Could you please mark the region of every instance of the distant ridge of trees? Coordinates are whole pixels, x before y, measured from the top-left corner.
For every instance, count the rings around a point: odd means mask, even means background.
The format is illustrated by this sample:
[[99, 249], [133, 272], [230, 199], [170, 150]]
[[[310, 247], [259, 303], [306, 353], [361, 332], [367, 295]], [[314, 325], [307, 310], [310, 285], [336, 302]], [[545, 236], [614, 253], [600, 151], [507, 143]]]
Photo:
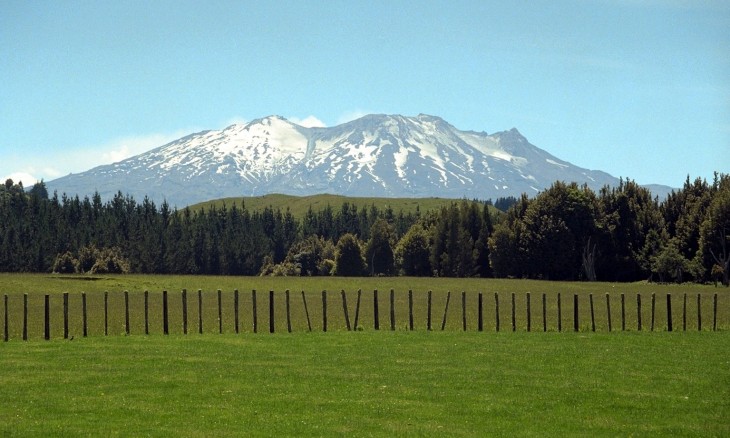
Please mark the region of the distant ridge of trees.
[[[456, 200], [433, 210], [395, 211], [390, 207], [360, 206], [344, 201], [339, 208], [310, 209], [296, 217], [289, 209], [273, 208], [250, 210], [244, 205], [210, 205], [204, 208], [176, 210], [164, 202], [159, 206], [145, 197], [141, 202], [119, 192], [105, 203], [97, 193], [90, 198], [50, 195], [42, 181], [28, 191], [10, 179], [0, 186], [0, 272], [41, 272], [206, 274], [225, 275], [385, 275], [513, 277], [559, 280], [653, 281], [713, 281], [728, 284], [730, 249], [730, 176], [717, 173], [712, 183], [688, 177], [683, 187], [661, 202], [631, 180], [621, 180], [619, 186], [594, 192], [586, 186], [557, 182], [533, 198], [501, 198], [496, 201]], [[496, 215], [494, 207], [506, 211]]]

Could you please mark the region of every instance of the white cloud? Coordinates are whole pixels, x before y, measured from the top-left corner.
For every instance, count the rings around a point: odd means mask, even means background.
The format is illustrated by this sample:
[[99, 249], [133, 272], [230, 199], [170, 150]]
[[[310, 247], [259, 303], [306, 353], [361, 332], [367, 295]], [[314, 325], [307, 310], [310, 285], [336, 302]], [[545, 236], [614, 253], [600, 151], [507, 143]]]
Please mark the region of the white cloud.
[[167, 134], [157, 133], [140, 136], [133, 136], [117, 139], [101, 145], [90, 148], [84, 148], [74, 154], [86, 156], [95, 151], [98, 155], [97, 160], [93, 157], [81, 158], [88, 162], [95, 162], [95, 165], [109, 164], [120, 161], [145, 152], [168, 143], [191, 133], [193, 130], [181, 130], [176, 132]]
[[247, 124], [249, 121], [246, 119], [242, 117], [238, 116], [234, 116], [226, 121], [223, 126], [223, 128], [229, 127], [229, 126], [238, 124], [243, 125]]
[[30, 157], [26, 157], [22, 160], [15, 154], [12, 161], [13, 165], [9, 166], [4, 166], [0, 170], [2, 177], [0, 183], [4, 183], [8, 179], [12, 179], [15, 183], [22, 182], [25, 187], [30, 187], [41, 180], [47, 181], [64, 175], [56, 167], [50, 166], [39, 167], [34, 165], [22, 165], [21, 162], [24, 161], [34, 163], [42, 162], [43, 160], [54, 161], [53, 159], [48, 157], [40, 158], [36, 156]]
[[170, 133], [156, 133], [145, 135], [124, 137], [101, 144], [81, 147], [69, 150], [60, 150], [30, 154], [15, 154], [10, 162], [0, 166], [0, 172], [8, 175], [2, 179], [2, 183], [8, 178], [12, 178], [16, 182], [21, 180], [26, 187], [33, 184], [41, 179], [48, 181], [73, 173], [80, 173], [101, 165], [111, 164], [148, 151], [196, 131], [191, 129], [186, 129]]
[[7, 179], [11, 179], [16, 185], [18, 182], [22, 182], [24, 187], [29, 188], [27, 187], [32, 187], [35, 183], [39, 181], [40, 179], [26, 172], [15, 172], [3, 177], [1, 181], [4, 183]]
[[302, 119], [295, 117], [288, 117], [287, 119], [293, 123], [297, 124], [303, 127], [313, 128], [314, 127], [326, 127], [326, 124], [313, 115], [310, 115]]
[[337, 124], [341, 124], [349, 122], [370, 114], [373, 114], [373, 112], [359, 109], [354, 109], [356, 110], [347, 111], [340, 116], [337, 121]]

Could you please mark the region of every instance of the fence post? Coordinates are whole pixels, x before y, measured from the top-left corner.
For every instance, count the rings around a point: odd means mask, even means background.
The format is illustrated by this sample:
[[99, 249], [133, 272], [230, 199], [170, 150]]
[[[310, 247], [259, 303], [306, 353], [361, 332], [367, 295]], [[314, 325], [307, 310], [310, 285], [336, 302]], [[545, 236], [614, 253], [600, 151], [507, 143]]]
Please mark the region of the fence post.
[[558, 320], [558, 331], [561, 332], [562, 330], [562, 311], [561, 298], [561, 294], [562, 293], [558, 292], [557, 296], [557, 300]]
[[531, 330], [531, 293], [527, 291], [526, 296], [526, 307], [527, 327], [527, 331], [530, 332]]
[[82, 291], [82, 319], [83, 337], [87, 337], [88, 332], [87, 315], [87, 304], [86, 293]]
[[287, 328], [288, 334], [292, 332], [291, 320], [290, 307], [290, 293], [289, 289], [286, 289], [285, 292], [286, 312], [287, 324]]
[[610, 297], [609, 293], [606, 293], [607, 316], [608, 331], [611, 332], [612, 330], [611, 310], [610, 303]]
[[496, 291], [494, 295], [495, 297], [495, 328], [496, 332], [500, 332], [500, 322], [499, 313], [500, 315], [499, 308], [499, 296], [497, 292]]
[[483, 331], [483, 296], [482, 292], [478, 292], [478, 331], [481, 332]]
[[651, 326], [651, 331], [654, 331], [655, 321], [655, 293], [652, 293], [651, 300], [651, 323], [650, 328]]
[[187, 301], [187, 291], [186, 289], [182, 289], [182, 308], [183, 330], [183, 334], [187, 335], [188, 333], [188, 324]]
[[144, 317], [145, 335], [149, 335], [149, 293], [146, 289], [144, 292]]
[[108, 334], [108, 291], [105, 291], [104, 294], [104, 335], [107, 336]]
[[621, 292], [621, 330], [625, 332], [625, 294]]
[[394, 331], [396, 327], [395, 316], [394, 292], [394, 291], [395, 290], [391, 289], [390, 290], [390, 327], [391, 331]]
[[[240, 334], [239, 302], [239, 290], [234, 288], [234, 329], [236, 334]], [[287, 305], [288, 303], [288, 289], [287, 291]]]
[[145, 289], [144, 294], [144, 319], [145, 335], [149, 335], [149, 291]]
[[375, 288], [373, 296], [374, 316], [374, 328], [375, 330], [379, 330], [379, 315], [378, 294], [378, 290], [376, 289]]
[[462, 327], [463, 331], [467, 331], [466, 307], [466, 296], [465, 291], [462, 291]]
[[169, 333], [169, 326], [168, 301], [167, 290], [163, 290], [163, 331], [164, 335], [168, 335]]
[[687, 305], [687, 295], [688, 294], [684, 293], [683, 298], [683, 331], [686, 331], [686, 327]]
[[511, 318], [512, 332], [516, 331], [516, 305], [515, 294], [514, 291], [511, 295]]
[[126, 335], [130, 335], [129, 311], [129, 295], [128, 291], [124, 290], [125, 306], [125, 331]]
[[671, 332], [673, 331], [672, 316], [672, 311], [671, 294], [668, 293], [666, 297], [667, 303], [667, 319], [668, 331]]
[[275, 312], [274, 314], [275, 302], [274, 291], [270, 289], [269, 294], [269, 329], [270, 333], [275, 333]]
[[202, 289], [198, 289], [198, 328], [199, 334], [203, 334], [203, 318]]
[[4, 340], [6, 343], [9, 339], [9, 334], [8, 313], [8, 296], [6, 293], [4, 296]]
[[409, 330], [412, 331], [414, 330], [413, 308], [413, 291], [409, 289], [409, 296], [408, 294], [409, 300]]
[[701, 296], [698, 292], [697, 297], [697, 318], [698, 322], [697, 325], [698, 331], [702, 331], [701, 314]]
[[718, 297], [717, 293], [715, 293], [713, 299], [713, 331], [717, 331], [717, 313], [718, 301]]
[[430, 331], [432, 330], [432, 291], [430, 290], [428, 291], [427, 302], [427, 330]]
[[219, 330], [219, 334], [223, 334], [223, 330], [222, 309], [222, 291], [221, 289], [217, 289], [217, 296], [218, 312]]
[[589, 295], [590, 306], [591, 324], [591, 328], [592, 332], [596, 332], [595, 323], [595, 319], [594, 306], [593, 297], [592, 293], [590, 294]]
[[574, 293], [573, 307], [574, 307], [573, 311], [574, 321], [574, 331], [577, 332], [579, 331], [579, 314], [578, 299], [578, 295]]
[[342, 301], [343, 309], [346, 325], [347, 330], [351, 332], [351, 327], [349, 317], [347, 305], [346, 294], [344, 289], [342, 289], [341, 292]]
[[301, 293], [303, 301], [304, 308], [309, 332], [311, 332], [312, 328], [308, 310], [306, 298], [304, 290], [302, 290]]
[[641, 300], [641, 296], [638, 292], [637, 295], [637, 329], [638, 331], [642, 331], [642, 321]]
[[[253, 332], [257, 334], [257, 327], [258, 329], [257, 322], [257, 299], [256, 289], [252, 290], [252, 312]], [[306, 301], [305, 303], [305, 310], [306, 308]], [[305, 294], [302, 291], [303, 295]]]
[[357, 295], [355, 314], [355, 317], [353, 327], [353, 328], [356, 332], [358, 328], [359, 316], [360, 306], [361, 300], [362, 290], [358, 288]]
[[64, 339], [68, 339], [69, 331], [68, 322], [68, 304], [69, 296], [68, 292], [64, 292], [63, 295], [63, 321], [64, 319], [63, 328], [63, 335]]
[[50, 340], [50, 297], [47, 293], [45, 296], [44, 317], [44, 340]]
[[322, 315], [323, 321], [322, 319], [323, 327], [323, 332], [327, 332], [327, 294], [326, 290], [322, 290]]
[[28, 340], [28, 295], [26, 292], [24, 295], [24, 300], [23, 321], [23, 340], [26, 341]]
[[546, 299], [546, 295], [544, 292], [542, 295], [542, 313], [543, 331], [547, 333], [547, 322]]
[[445, 327], [447, 319], [447, 315], [450, 299], [451, 294], [449, 290], [447, 293], [447, 297], [444, 312], [441, 328], [442, 331], [445, 330]]

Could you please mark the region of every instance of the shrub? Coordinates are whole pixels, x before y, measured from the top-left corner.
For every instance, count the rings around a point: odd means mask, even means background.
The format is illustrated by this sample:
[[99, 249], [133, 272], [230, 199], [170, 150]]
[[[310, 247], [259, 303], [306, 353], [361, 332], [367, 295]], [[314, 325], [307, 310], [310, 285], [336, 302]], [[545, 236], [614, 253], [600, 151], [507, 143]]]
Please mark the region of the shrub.
[[299, 276], [301, 273], [301, 268], [296, 264], [288, 262], [282, 262], [282, 263], [275, 265], [272, 270], [270, 276]]
[[53, 265], [52, 269], [54, 273], [65, 274], [70, 274], [78, 272], [78, 262], [68, 250], [67, 252], [57, 255]]
[[122, 255], [119, 248], [106, 248], [98, 252], [99, 253], [95, 263], [89, 271], [93, 274], [128, 273], [130, 268], [129, 263]]
[[330, 259], [323, 259], [318, 265], [318, 274], [322, 276], [329, 276], [334, 274], [336, 265], [334, 260]]
[[81, 273], [85, 273], [90, 272], [96, 263], [98, 258], [100, 254], [100, 250], [96, 248], [93, 244], [82, 247], [79, 249], [78, 256], [78, 271]]

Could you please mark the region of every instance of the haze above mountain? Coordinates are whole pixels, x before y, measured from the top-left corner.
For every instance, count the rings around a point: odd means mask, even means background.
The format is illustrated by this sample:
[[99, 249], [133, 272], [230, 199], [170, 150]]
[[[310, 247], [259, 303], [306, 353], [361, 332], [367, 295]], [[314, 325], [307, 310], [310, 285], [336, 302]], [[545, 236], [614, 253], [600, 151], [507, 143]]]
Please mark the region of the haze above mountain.
[[[255, 196], [273, 193], [304, 195], [327, 193], [350, 196], [471, 198], [486, 199], [526, 194], [533, 196], [558, 180], [586, 184], [596, 191], [606, 185], [617, 185], [620, 180], [604, 172], [580, 168], [560, 159], [533, 145], [515, 129], [492, 134], [460, 130], [438, 117], [422, 114], [415, 117], [396, 115], [368, 115], [353, 121], [329, 128], [309, 128], [298, 125], [278, 116], [271, 116], [218, 130], [195, 133], [131, 158], [47, 182], [48, 190], [69, 195], [89, 196], [98, 191], [103, 199], [109, 199], [120, 191], [140, 200], [147, 196], [158, 204], [164, 200], [179, 208], [210, 199], [239, 196]], [[651, 185], [653, 195], [664, 196], [671, 188]]]

